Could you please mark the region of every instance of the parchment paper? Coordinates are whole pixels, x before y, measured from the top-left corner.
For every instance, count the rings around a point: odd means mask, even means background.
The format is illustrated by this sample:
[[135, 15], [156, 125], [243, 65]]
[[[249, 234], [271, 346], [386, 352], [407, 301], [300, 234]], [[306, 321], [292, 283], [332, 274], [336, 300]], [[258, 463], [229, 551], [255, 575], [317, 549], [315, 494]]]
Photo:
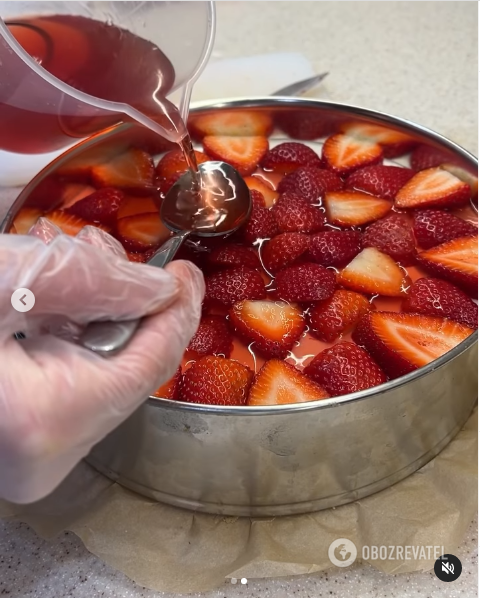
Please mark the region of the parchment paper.
[[[419, 471], [393, 487], [351, 504], [313, 514], [267, 519], [232, 518], [195, 513], [157, 503], [122, 488], [83, 464], [48, 498], [33, 505], [19, 507], [0, 501], [0, 516], [29, 523], [42, 536], [48, 538], [68, 529], [78, 535], [90, 551], [140, 584], [155, 590], [186, 593], [210, 590], [224, 583], [226, 577], [249, 579], [311, 573], [333, 567], [328, 557], [328, 547], [334, 539], [346, 538], [355, 542], [360, 560], [363, 546], [444, 547], [442, 552], [454, 554], [477, 510], [477, 415], [476, 411], [464, 428], [442, 453]], [[372, 565], [388, 574], [432, 569], [435, 559], [432, 548], [430, 558], [387, 560], [368, 560]]]

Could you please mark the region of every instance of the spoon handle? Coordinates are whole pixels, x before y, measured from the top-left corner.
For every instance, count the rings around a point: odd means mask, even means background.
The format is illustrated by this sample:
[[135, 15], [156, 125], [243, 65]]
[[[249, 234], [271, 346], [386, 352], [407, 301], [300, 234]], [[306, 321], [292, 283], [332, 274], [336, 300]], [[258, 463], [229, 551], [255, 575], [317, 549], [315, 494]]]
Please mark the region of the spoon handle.
[[[129, 320], [131, 321], [110, 322], [112, 321], [100, 322], [92, 322], [87, 326], [80, 337], [79, 344], [92, 351], [105, 357], [114, 356], [126, 346], [140, 324], [140, 320]], [[183, 242], [189, 235], [191, 231], [184, 231], [168, 239], [155, 253], [147, 264], [157, 267], [163, 267], [173, 259]]]

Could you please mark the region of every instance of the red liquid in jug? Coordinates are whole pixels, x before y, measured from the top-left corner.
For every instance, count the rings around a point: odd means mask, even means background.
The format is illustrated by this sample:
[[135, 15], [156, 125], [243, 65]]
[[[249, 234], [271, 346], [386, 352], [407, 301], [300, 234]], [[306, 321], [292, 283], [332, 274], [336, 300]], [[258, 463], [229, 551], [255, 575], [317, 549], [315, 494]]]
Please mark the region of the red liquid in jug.
[[[157, 46], [119, 27], [80, 16], [55, 15], [53, 16], [11, 20], [7, 22], [8, 29], [27, 53], [42, 67], [63, 82], [74, 88], [97, 98], [127, 104], [173, 132], [176, 141], [180, 142], [186, 135], [185, 127], [176, 108], [164, 98], [174, 85], [175, 73], [172, 64]], [[22, 153], [41, 153], [56, 150], [129, 118], [124, 115], [94, 108], [56, 91], [17, 56], [0, 36], [0, 60], [2, 75], [0, 82], [0, 149]]]

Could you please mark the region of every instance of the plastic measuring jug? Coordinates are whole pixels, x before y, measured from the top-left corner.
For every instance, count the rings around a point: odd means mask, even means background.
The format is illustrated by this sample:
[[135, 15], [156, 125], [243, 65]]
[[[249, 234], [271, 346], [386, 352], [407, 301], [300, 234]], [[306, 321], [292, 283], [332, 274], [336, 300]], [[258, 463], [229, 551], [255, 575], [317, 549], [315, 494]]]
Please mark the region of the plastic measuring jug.
[[[76, 142], [125, 119], [136, 120], [170, 141], [179, 142], [187, 132], [182, 121], [186, 121], [192, 86], [208, 60], [213, 45], [215, 24], [214, 4], [210, 1], [152, 2], [124, 1], [120, 2], [14, 1], [0, 3], [0, 150], [25, 154], [42, 154], [64, 149]], [[168, 100], [168, 96], [179, 89], [183, 90], [178, 107]]]

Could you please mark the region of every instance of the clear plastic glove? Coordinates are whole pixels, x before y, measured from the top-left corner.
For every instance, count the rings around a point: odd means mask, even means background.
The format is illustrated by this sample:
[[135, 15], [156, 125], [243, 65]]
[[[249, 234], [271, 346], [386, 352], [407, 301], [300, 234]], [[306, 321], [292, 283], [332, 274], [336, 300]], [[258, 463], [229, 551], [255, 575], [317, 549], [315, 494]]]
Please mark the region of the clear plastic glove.
[[[176, 261], [163, 270], [138, 263], [129, 263], [122, 247], [115, 239], [93, 227], [86, 227], [77, 238], [63, 235], [47, 221], [40, 221], [28, 236], [0, 235], [0, 497], [19, 503], [33, 502], [49, 494], [89, 452], [92, 447], [130, 415], [152, 392], [173, 375], [181, 360], [183, 352], [198, 327], [204, 290], [203, 275], [189, 262]], [[104, 358], [66, 340], [90, 321], [137, 319], [145, 316], [142, 323], [127, 347], [117, 356]], [[18, 288], [28, 288], [35, 294], [35, 305], [29, 313], [19, 313], [11, 306], [11, 295]], [[26, 340], [16, 341], [12, 335], [20, 330], [27, 334]]]

